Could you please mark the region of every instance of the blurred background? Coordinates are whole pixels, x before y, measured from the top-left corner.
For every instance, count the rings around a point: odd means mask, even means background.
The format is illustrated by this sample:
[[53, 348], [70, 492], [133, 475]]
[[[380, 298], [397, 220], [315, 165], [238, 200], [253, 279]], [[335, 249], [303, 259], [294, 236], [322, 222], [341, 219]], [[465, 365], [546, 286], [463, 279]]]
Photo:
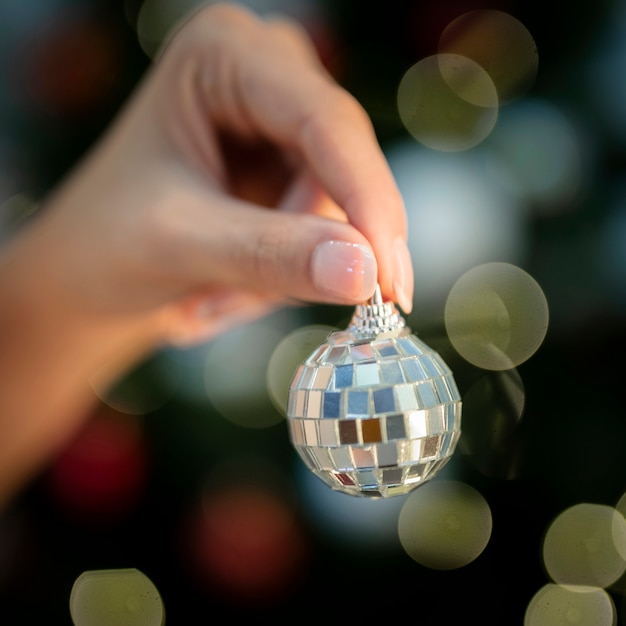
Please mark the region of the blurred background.
[[[279, 12], [299, 20], [311, 35], [327, 68], [368, 110], [406, 202], [415, 272], [415, 309], [406, 321], [451, 365], [464, 401], [463, 433], [455, 455], [437, 478], [408, 495], [382, 500], [358, 499], [331, 491], [306, 470], [290, 444], [283, 410], [294, 365], [336, 328], [346, 327], [353, 310], [325, 305], [286, 309], [199, 346], [156, 354], [109, 389], [93, 388], [99, 401], [83, 432], [22, 494], [0, 520], [0, 624], [71, 624], [70, 597], [81, 574], [138, 570], [154, 586], [141, 623], [158, 624], [161, 609], [169, 625], [204, 623], [215, 618], [368, 619], [373, 614], [425, 624], [473, 621], [482, 624], [626, 624], [626, 417], [621, 399], [626, 309], [626, 1], [614, 0], [575, 3], [387, 0], [384, 4], [337, 0], [249, 0], [246, 4], [264, 16]], [[183, 0], [0, 0], [0, 237], [8, 237], [102, 134], [143, 76], [168, 32], [198, 1]], [[95, 591], [80, 604], [111, 602]]]

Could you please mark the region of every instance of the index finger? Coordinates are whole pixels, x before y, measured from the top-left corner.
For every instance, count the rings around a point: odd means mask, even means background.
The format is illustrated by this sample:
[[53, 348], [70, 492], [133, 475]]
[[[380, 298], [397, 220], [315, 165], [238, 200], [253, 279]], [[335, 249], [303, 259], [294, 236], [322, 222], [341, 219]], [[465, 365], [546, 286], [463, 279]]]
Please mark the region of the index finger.
[[[412, 309], [413, 273], [409, 251], [406, 245], [407, 227], [403, 201], [366, 112], [353, 96], [334, 81], [311, 52], [312, 47], [299, 29], [283, 21], [263, 21], [247, 10], [230, 6], [213, 6], [198, 13], [188, 25], [197, 33], [187, 41], [195, 42], [199, 54], [201, 106], [215, 123], [243, 134], [258, 134], [290, 151], [295, 150], [310, 168], [329, 195], [345, 212], [350, 223], [362, 233], [370, 243], [378, 261], [380, 286], [384, 297], [395, 300], [407, 314]], [[214, 35], [208, 38], [206, 28]]]

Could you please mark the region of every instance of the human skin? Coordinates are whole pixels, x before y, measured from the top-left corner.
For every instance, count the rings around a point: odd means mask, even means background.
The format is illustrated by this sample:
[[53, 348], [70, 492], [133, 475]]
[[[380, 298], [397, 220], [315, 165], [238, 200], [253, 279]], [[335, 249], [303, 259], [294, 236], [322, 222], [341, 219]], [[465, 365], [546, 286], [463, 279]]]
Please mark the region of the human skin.
[[230, 4], [209, 6], [194, 13], [176, 30], [118, 118], [75, 170], [51, 192], [37, 215], [0, 249], [0, 508], [59, 451], [87, 417], [94, 398], [90, 380], [113, 381], [133, 364], [164, 344], [198, 342], [287, 303], [313, 302], [353, 305], [370, 297], [378, 283], [385, 298], [397, 302], [407, 314], [412, 309], [413, 273], [406, 241], [406, 218], [402, 200], [365, 111], [324, 69], [304, 31], [297, 24], [281, 19], [261, 20], [246, 9]]

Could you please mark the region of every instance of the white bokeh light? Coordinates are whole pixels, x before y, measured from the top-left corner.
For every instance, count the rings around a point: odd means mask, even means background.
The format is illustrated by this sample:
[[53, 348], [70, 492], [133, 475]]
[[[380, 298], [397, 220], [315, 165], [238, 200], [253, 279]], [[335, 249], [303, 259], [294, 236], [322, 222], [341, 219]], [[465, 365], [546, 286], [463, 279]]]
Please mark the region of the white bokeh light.
[[262, 428], [271, 426], [282, 421], [283, 417], [273, 406], [268, 395], [266, 376], [267, 366], [273, 352], [283, 337], [282, 333], [276, 329], [266, 320], [260, 320], [251, 324], [233, 329], [221, 335], [211, 342], [207, 353], [204, 371], [205, 388], [210, 401], [223, 417], [241, 426], [252, 428]]
[[526, 218], [520, 202], [495, 185], [486, 174], [481, 153], [442, 154], [427, 150], [412, 143], [402, 142], [387, 150], [387, 157], [406, 206], [409, 226], [409, 246], [413, 260], [415, 276], [415, 301], [418, 308], [440, 307], [449, 289], [459, 276], [474, 265], [495, 259], [517, 263], [524, 256], [527, 247]]
[[542, 213], [551, 213], [571, 209], [572, 203], [584, 189], [591, 173], [587, 160], [592, 152], [588, 141], [578, 124], [555, 104], [537, 98], [531, 99], [526, 98], [501, 110], [499, 122], [487, 141], [487, 169], [493, 179], [494, 184], [502, 186], [505, 191], [531, 203], [534, 209]]
[[302, 503], [308, 516], [317, 527], [333, 540], [344, 546], [363, 552], [384, 552], [400, 549], [397, 531], [398, 516], [407, 496], [401, 495], [390, 498], [357, 498], [331, 489], [312, 473], [298, 460], [298, 471], [295, 475], [299, 490], [303, 495]]

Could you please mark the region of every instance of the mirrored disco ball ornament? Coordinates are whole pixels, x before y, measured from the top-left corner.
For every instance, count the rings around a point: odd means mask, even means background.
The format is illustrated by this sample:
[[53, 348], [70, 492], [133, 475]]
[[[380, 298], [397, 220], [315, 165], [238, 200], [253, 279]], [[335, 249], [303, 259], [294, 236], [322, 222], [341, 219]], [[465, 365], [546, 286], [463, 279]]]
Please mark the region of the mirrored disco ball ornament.
[[452, 372], [439, 355], [410, 331], [393, 303], [383, 301], [378, 287], [370, 302], [357, 306], [347, 330], [330, 332], [326, 341], [310, 354], [298, 367], [290, 385], [287, 408], [290, 440], [307, 467], [326, 484], [337, 491], [360, 497], [384, 497], [406, 494], [434, 476], [450, 460], [460, 436], [462, 402]]

